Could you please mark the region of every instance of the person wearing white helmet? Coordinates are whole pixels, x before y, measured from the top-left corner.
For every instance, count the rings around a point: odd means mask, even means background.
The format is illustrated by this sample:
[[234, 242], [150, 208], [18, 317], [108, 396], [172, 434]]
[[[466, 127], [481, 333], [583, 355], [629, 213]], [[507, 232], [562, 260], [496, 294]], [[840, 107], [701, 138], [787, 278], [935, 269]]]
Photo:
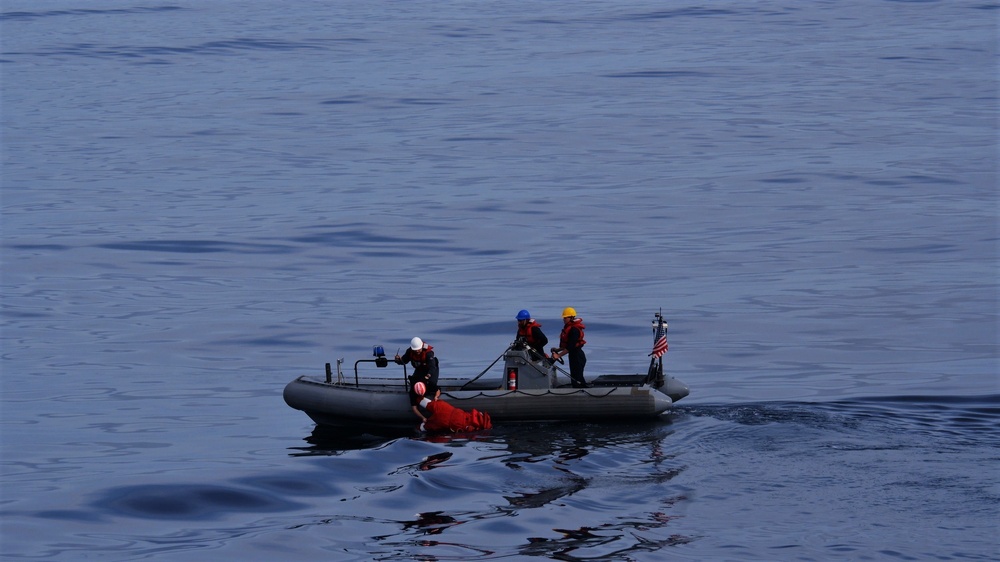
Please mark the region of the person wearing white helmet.
[[584, 331], [585, 327], [581, 319], [577, 317], [575, 309], [567, 306], [563, 311], [562, 315], [564, 323], [564, 327], [560, 335], [560, 343], [558, 348], [552, 348], [552, 359], [558, 360], [567, 354], [569, 358], [570, 376], [573, 388], [585, 388], [589, 387], [584, 377], [584, 370], [586, 363], [586, 356], [582, 348], [587, 343], [584, 339]]
[[410, 363], [413, 368], [413, 372], [409, 378], [410, 389], [409, 393], [412, 411], [423, 421], [427, 418], [419, 408], [420, 400], [424, 397], [414, 392], [414, 385], [419, 382], [424, 384], [426, 395], [436, 397], [440, 394], [438, 387], [438, 377], [439, 373], [438, 360], [433, 351], [433, 347], [425, 343], [418, 337], [413, 337], [409, 347], [402, 356], [396, 354], [394, 358], [395, 363], [402, 365]]

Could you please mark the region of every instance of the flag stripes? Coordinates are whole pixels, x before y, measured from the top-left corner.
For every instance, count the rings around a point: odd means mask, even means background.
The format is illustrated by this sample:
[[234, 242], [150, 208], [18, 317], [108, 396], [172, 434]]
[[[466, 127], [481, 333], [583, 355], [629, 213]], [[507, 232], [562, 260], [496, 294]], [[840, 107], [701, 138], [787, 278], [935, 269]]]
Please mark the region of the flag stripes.
[[663, 324], [658, 324], [656, 331], [655, 339], [651, 355], [654, 357], [659, 358], [668, 350], [668, 345], [666, 331]]

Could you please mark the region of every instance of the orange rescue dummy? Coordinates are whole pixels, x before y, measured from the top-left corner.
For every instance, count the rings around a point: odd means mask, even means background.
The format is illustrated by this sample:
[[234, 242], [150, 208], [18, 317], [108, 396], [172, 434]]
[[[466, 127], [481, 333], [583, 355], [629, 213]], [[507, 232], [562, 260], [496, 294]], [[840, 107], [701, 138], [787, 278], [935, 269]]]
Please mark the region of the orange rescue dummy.
[[[470, 413], [440, 400], [432, 400], [425, 397], [420, 402], [420, 406], [431, 415], [421, 424], [421, 430], [429, 432], [471, 432], [490, 429], [492, 425], [489, 414], [473, 409]], [[413, 389], [420, 395], [422, 383], [416, 383]]]

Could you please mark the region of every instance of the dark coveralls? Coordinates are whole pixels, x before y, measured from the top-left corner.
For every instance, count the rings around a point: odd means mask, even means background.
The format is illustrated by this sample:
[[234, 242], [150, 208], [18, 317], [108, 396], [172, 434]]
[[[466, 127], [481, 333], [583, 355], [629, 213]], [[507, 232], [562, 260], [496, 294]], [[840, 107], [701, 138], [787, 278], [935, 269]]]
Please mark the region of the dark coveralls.
[[401, 364], [411, 363], [414, 370], [409, 377], [410, 389], [409, 393], [411, 406], [418, 406], [422, 397], [413, 392], [414, 383], [423, 382], [426, 387], [426, 396], [433, 399], [437, 392], [438, 388], [439, 364], [432, 347], [428, 345], [423, 349], [417, 351], [407, 348], [403, 355], [395, 363]]
[[584, 326], [581, 320], [577, 319], [564, 327], [560, 337], [560, 347], [567, 350], [572, 386], [576, 388], [585, 388], [588, 386], [584, 377], [584, 369], [587, 361], [586, 356], [583, 350], [583, 346], [586, 342], [583, 338], [583, 332]]
[[519, 322], [516, 339], [523, 342], [534, 351], [538, 358], [546, 357], [544, 350], [549, 341], [542, 331], [539, 323], [533, 320], [525, 322]]

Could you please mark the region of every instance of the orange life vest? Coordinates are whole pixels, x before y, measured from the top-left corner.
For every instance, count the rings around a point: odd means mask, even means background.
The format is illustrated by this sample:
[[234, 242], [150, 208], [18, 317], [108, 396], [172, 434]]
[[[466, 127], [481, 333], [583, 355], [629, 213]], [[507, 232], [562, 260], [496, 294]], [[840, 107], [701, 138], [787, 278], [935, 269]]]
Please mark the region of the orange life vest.
[[584, 332], [585, 326], [581, 319], [577, 318], [569, 323], [564, 325], [563, 329], [560, 335], [560, 347], [568, 350], [569, 348], [567, 343], [569, 338], [570, 331], [574, 328], [579, 329], [579, 338], [576, 343], [576, 347], [581, 348], [586, 344], [584, 337]]
[[518, 325], [517, 337], [523, 338], [527, 345], [535, 349], [539, 349], [539, 343], [535, 341], [534, 334], [534, 328], [540, 328], [541, 324], [532, 319], [527, 323], [523, 325]]
[[433, 347], [425, 344], [423, 348], [419, 350], [409, 349], [409, 358], [414, 366], [427, 362], [427, 358], [428, 352], [432, 350]]

